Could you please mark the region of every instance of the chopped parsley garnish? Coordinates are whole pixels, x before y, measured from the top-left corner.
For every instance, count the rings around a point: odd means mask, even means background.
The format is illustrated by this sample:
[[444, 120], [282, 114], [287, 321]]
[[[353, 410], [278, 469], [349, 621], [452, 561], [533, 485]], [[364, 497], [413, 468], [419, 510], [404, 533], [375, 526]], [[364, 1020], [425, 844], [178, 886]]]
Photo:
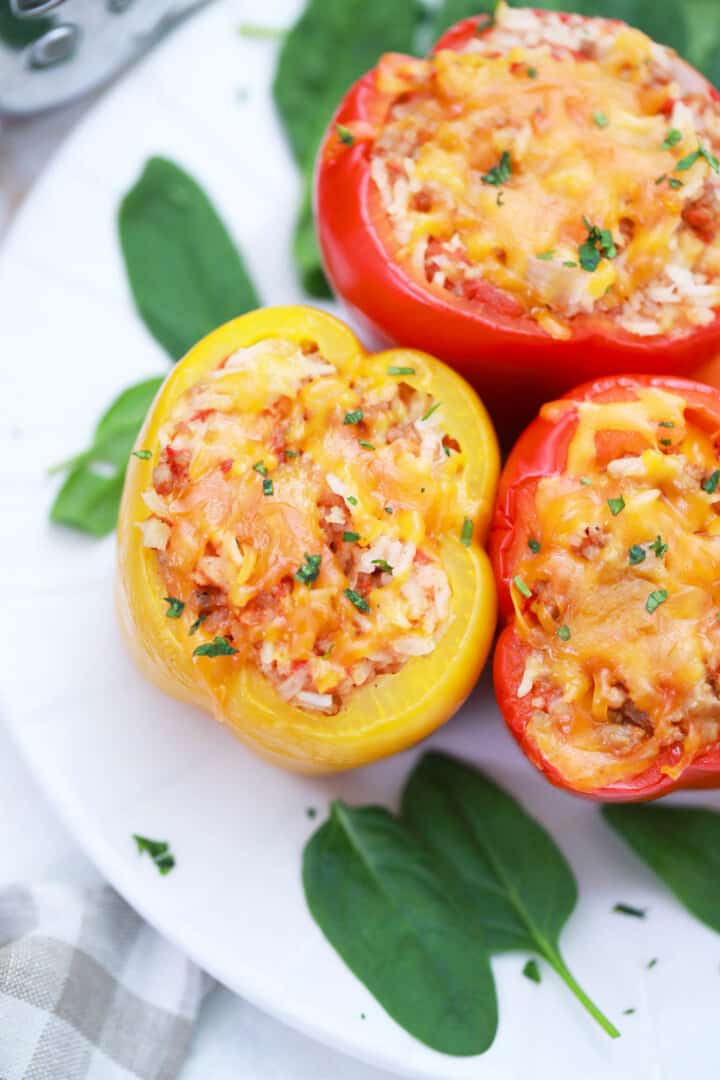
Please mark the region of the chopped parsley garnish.
[[349, 504], [353, 506], [357, 506], [358, 504], [358, 500], [355, 496], [351, 495], [346, 496], [346, 500]]
[[185, 602], [173, 597], [167, 596], [163, 598], [168, 604], [169, 606], [166, 612], [166, 617], [175, 619], [179, 618], [183, 611], [185, 606]]
[[304, 564], [296, 571], [294, 576], [296, 580], [310, 588], [312, 584], [319, 576], [322, 556], [318, 554], [311, 555], [306, 553], [304, 557]]
[[592, 484], [592, 479], [586, 476], [579, 477], [579, 481], [582, 485], [587, 486]]
[[662, 420], [658, 422], [660, 427], [669, 428], [674, 428], [675, 424], [674, 421]]
[[259, 473], [263, 477], [267, 476], [267, 469], [262, 461], [258, 461], [252, 466], [253, 470]]
[[376, 446], [364, 440], [360, 439], [358, 444], [363, 448], [367, 450], [374, 451]]
[[421, 421], [425, 421], [429, 419], [440, 407], [442, 403], [437, 401], [436, 403], [429, 407], [422, 417], [421, 416]]
[[634, 1014], [636, 1011], [635, 1007], [631, 1007], [623, 1010], [623, 1015], [630, 1015]]
[[504, 205], [504, 192], [502, 189], [498, 191], [496, 198], [496, 205], [500, 207]]
[[655, 967], [658, 962], [658, 958], [653, 958], [647, 963], [646, 968], [649, 970]]
[[451, 455], [451, 447], [445, 444], [443, 444], [443, 450], [445, 454], [448, 459]]
[[363, 420], [363, 410], [359, 407], [358, 409], [347, 412], [344, 417], [343, 423], [346, 425], [351, 425], [359, 423]]
[[662, 604], [668, 599], [668, 591], [664, 589], [659, 589], [650, 593], [646, 602], [646, 611], [651, 614]]
[[270, 478], [265, 478], [262, 485], [263, 491], [264, 496], [272, 496], [274, 492], [273, 480]]
[[529, 538], [528, 542], [528, 546], [531, 551], [536, 554], [540, 551], [541, 547], [540, 542], [533, 538]]
[[351, 146], [354, 144], [355, 138], [350, 129], [343, 125], [338, 123], [336, 125], [336, 132], [340, 142], [347, 146]]
[[714, 172], [720, 172], [720, 163], [717, 158], [704, 147], [698, 144], [698, 148], [676, 163], [676, 171], [685, 171], [689, 169], [700, 159], [704, 159]]
[[294, 458], [299, 456], [299, 451], [290, 449], [284, 449], [284, 456], [287, 458]]
[[537, 68], [530, 66], [528, 66], [527, 71], [527, 76], [533, 79], [537, 77], [538, 73]]
[[593, 113], [593, 119], [596, 125], [602, 129], [606, 128], [610, 123], [609, 119], [605, 113], [601, 111], [597, 111]]
[[470, 518], [465, 518], [461, 529], [460, 538], [462, 544], [468, 548], [471, 544], [473, 532], [473, 522]]
[[355, 532], [349, 531], [344, 531], [342, 535], [343, 541], [351, 543], [356, 542], [360, 539], [360, 534]]
[[636, 565], [643, 562], [646, 558], [646, 551], [641, 545], [635, 544], [630, 547], [628, 554], [629, 563], [632, 565]]
[[513, 576], [513, 583], [520, 594], [529, 599], [533, 594], [523, 579], [520, 575]]
[[350, 588], [348, 588], [343, 591], [345, 596], [359, 611], [367, 613], [370, 609], [369, 602], [357, 592]]
[[393, 575], [393, 567], [384, 559], [373, 559], [372, 563], [378, 567], [380, 571]]
[[571, 636], [571, 632], [569, 627], [566, 625], [564, 625], [559, 627], [557, 631], [557, 635], [559, 639], [565, 642], [569, 640]]
[[659, 185], [667, 178], [667, 174], [661, 174], [660, 176], [656, 178], [655, 183], [655, 185]]
[[625, 502], [624, 497], [620, 496], [616, 498], [609, 498], [607, 501], [608, 505], [613, 516], [617, 516], [625, 507]]
[[668, 130], [665, 138], [660, 147], [660, 149], [669, 149], [671, 148], [681, 141], [683, 136], [681, 131], [675, 127]]
[[494, 166], [485, 174], [481, 178], [483, 182], [495, 186], [499, 186], [508, 181], [512, 174], [512, 167], [510, 155], [508, 151], [503, 151], [498, 164]]
[[577, 262], [573, 260], [565, 260], [562, 264], [563, 266], [573, 268], [577, 267]]
[[132, 455], [139, 459], [144, 460], [149, 460], [152, 456], [151, 451], [147, 450], [140, 450], [138, 451], [132, 451]]
[[387, 373], [392, 376], [413, 375], [416, 373], [415, 369], [411, 367], [396, 366], [392, 365], [387, 368]]
[[201, 625], [208, 617], [208, 613], [204, 613], [199, 615], [198, 619], [192, 624], [189, 630], [189, 637], [195, 634]]
[[670, 178], [668, 181], [669, 186], [674, 190], [676, 190], [684, 186], [682, 181], [676, 178]]
[[391, 506], [387, 505], [384, 507], [384, 511], [389, 514], [393, 514], [393, 509]]
[[713, 494], [716, 492], [720, 478], [720, 470], [715, 470], [711, 475], [702, 481], [702, 489], [709, 494]]
[[661, 438], [659, 441], [661, 445], [666, 446], [671, 446], [672, 444], [672, 439], [668, 438]]
[[170, 846], [168, 842], [158, 841], [136, 834], [132, 834], [134, 840], [139, 854], [147, 853], [153, 861], [160, 874], [164, 876], [174, 868], [175, 864], [175, 859], [170, 850]]
[[661, 536], [657, 535], [656, 539], [649, 546], [650, 550], [654, 551], [657, 557], [661, 557], [668, 551], [668, 544], [662, 542]]
[[622, 914], [638, 918], [646, 918], [646, 909], [641, 909], [618, 901], [613, 908], [613, 912]]
[[586, 272], [594, 272], [599, 265], [602, 258], [614, 259], [618, 253], [610, 229], [601, 229], [591, 223], [585, 216], [583, 220], [588, 232], [586, 239], [580, 246], [578, 252], [580, 265]]
[[555, 256], [555, 252], [553, 249], [536, 254], [536, 258], [540, 260], [551, 261]]
[[212, 642], [207, 642], [196, 647], [193, 652], [193, 656], [205, 656], [209, 657], [228, 656], [236, 654], [238, 650], [232, 646], [232, 645], [225, 636], [216, 636]]
[[530, 980], [539, 984], [541, 981], [541, 973], [537, 961], [534, 959], [529, 959], [523, 967], [523, 975]]

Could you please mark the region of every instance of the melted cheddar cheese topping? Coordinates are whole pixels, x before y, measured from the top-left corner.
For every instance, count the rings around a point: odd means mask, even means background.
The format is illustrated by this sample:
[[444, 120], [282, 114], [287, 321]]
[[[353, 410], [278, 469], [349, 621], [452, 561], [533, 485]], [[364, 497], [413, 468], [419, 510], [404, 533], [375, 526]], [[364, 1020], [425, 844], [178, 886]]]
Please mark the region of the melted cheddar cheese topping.
[[468, 536], [479, 505], [465, 488], [465, 449], [453, 436], [451, 419], [422, 387], [428, 381], [423, 371], [395, 371], [383, 355], [358, 357], [341, 369], [325, 359], [313, 341], [298, 343], [278, 338], [264, 340], [235, 352], [184, 394], [162, 429], [151, 488], [143, 494], [150, 516], [140, 523], [146, 546], [155, 549], [172, 616], [182, 618], [192, 647], [203, 642], [197, 663], [212, 663], [213, 649], [258, 666], [285, 699], [303, 708], [335, 713], [353, 690], [380, 675], [398, 671], [409, 658], [430, 653], [452, 619], [450, 583], [442, 561], [442, 545], [447, 536]]
[[657, 761], [669, 775], [677, 776], [698, 752], [720, 737], [720, 464], [713, 438], [693, 422], [693, 412], [680, 395], [647, 387], [632, 400], [613, 402], [556, 402], [544, 407], [542, 415], [555, 420], [566, 408], [578, 411], [565, 474], [545, 477], [538, 483], [535, 498], [536, 520], [512, 583], [516, 630], [528, 652], [524, 673], [515, 693], [532, 707], [527, 732], [542, 753], [578, 790], [590, 790], [640, 773]]
[[372, 175], [398, 245], [397, 255], [423, 283], [473, 302], [486, 300], [488, 284], [501, 292], [505, 310], [529, 315], [553, 337], [568, 338], [573, 317], [585, 314], [608, 317], [636, 335], [683, 332], [712, 321], [720, 298], [720, 107], [699, 80], [690, 86], [673, 53], [632, 28], [608, 21], [500, 6], [493, 27], [474, 38], [462, 51], [443, 50], [425, 61], [385, 57], [378, 68], [378, 88], [396, 98], [372, 147]]

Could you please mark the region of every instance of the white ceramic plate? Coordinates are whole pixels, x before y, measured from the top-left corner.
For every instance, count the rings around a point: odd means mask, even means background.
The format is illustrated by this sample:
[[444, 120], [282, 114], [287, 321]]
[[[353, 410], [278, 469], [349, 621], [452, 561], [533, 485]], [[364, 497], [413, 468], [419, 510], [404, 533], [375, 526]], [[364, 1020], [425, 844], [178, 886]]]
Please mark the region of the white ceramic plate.
[[[37, 776], [78, 839], [108, 878], [146, 917], [227, 986], [309, 1034], [362, 1059], [412, 1077], [604, 1079], [609, 1075], [645, 1079], [716, 1076], [716, 1020], [720, 997], [720, 940], [687, 915], [605, 828], [595, 808], [555, 791], [537, 777], [506, 733], [488, 687], [479, 690], [460, 715], [431, 741], [480, 764], [518, 795], [551, 830], [577, 870], [581, 900], [562, 940], [567, 959], [581, 982], [622, 1028], [623, 1038], [611, 1043], [546, 968], [539, 987], [522, 977], [522, 955], [495, 961], [501, 1008], [500, 1034], [483, 1058], [453, 1060], [426, 1049], [393, 1024], [327, 945], [306, 911], [300, 883], [301, 850], [314, 825], [305, 812], [312, 805], [322, 814], [331, 797], [393, 804], [417, 751], [345, 776], [314, 781], [290, 776], [257, 760], [207, 717], [167, 699], [141, 679], [126, 656], [115, 625], [112, 600], [113, 540], [98, 542], [48, 525], [47, 514], [57, 485], [45, 469], [85, 445], [98, 414], [121, 388], [168, 365], [131, 306], [115, 234], [115, 208], [151, 153], [167, 153], [198, 175], [244, 250], [266, 303], [300, 301], [288, 252], [299, 184], [275, 118], [269, 92], [275, 45], [239, 38], [236, 27], [249, 10], [229, 0], [212, 6], [185, 26], [106, 97], [60, 153], [22, 211], [0, 261], [0, 657], [4, 713]], [[171, 840], [178, 867], [165, 879], [133, 850], [133, 831]], [[261, 18], [284, 26], [298, 9], [294, 0], [265, 0]], [[644, 921], [611, 913], [618, 899], [649, 909]]]

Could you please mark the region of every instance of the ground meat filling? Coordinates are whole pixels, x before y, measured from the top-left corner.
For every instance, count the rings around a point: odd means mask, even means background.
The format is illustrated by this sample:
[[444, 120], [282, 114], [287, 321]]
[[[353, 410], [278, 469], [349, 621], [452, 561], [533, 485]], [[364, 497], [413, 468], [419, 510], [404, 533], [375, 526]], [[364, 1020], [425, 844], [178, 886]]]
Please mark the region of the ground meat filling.
[[720, 105], [699, 82], [680, 69], [675, 54], [635, 30], [604, 20], [511, 8], [501, 2], [492, 28], [473, 37], [462, 51], [443, 50], [428, 60], [380, 61], [378, 87], [396, 98], [372, 147], [372, 178], [398, 246], [397, 257], [427, 284], [470, 302], [499, 304], [507, 311], [532, 317], [551, 337], [568, 338], [576, 318], [590, 314], [606, 316], [636, 336], [686, 333], [713, 320], [720, 303]]
[[[527, 653], [516, 695], [530, 707], [528, 733], [548, 760], [580, 790], [589, 790], [637, 775], [656, 763], [670, 775], [678, 775], [699, 752], [720, 738], [720, 519], [715, 509], [720, 482], [720, 451], [713, 433], [694, 426], [692, 409], [678, 395], [652, 388], [639, 391], [635, 402], [580, 404], [577, 430], [570, 444], [567, 474], [541, 479], [535, 495], [537, 518], [513, 580], [516, 631]], [[545, 406], [549, 417], [566, 403]]]
[[343, 372], [323, 357], [316, 343], [270, 339], [236, 352], [183, 395], [161, 431], [152, 485], [142, 496], [150, 514], [140, 525], [146, 547], [154, 549], [168, 599], [182, 606], [178, 628], [190, 635], [189, 647], [223, 638], [235, 663], [249, 662], [267, 677], [283, 698], [303, 709], [335, 714], [357, 689], [433, 650], [451, 621], [452, 590], [442, 559], [442, 544], [449, 532], [458, 537], [464, 518], [474, 518], [478, 506], [464, 494], [465, 456], [439, 401], [402, 378], [390, 374], [382, 358], [365, 358], [357, 371]]

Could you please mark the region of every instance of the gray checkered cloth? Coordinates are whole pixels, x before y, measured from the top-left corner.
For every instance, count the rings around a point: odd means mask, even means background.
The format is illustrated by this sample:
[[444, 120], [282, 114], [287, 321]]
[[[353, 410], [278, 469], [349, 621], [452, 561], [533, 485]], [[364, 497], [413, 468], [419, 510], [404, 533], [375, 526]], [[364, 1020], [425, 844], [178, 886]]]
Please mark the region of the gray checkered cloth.
[[202, 999], [213, 984], [209, 978], [151, 928], [107, 885], [82, 890], [62, 883], [32, 887], [14, 886], [0, 890], [0, 1080], [171, 1080], [178, 1075]]

